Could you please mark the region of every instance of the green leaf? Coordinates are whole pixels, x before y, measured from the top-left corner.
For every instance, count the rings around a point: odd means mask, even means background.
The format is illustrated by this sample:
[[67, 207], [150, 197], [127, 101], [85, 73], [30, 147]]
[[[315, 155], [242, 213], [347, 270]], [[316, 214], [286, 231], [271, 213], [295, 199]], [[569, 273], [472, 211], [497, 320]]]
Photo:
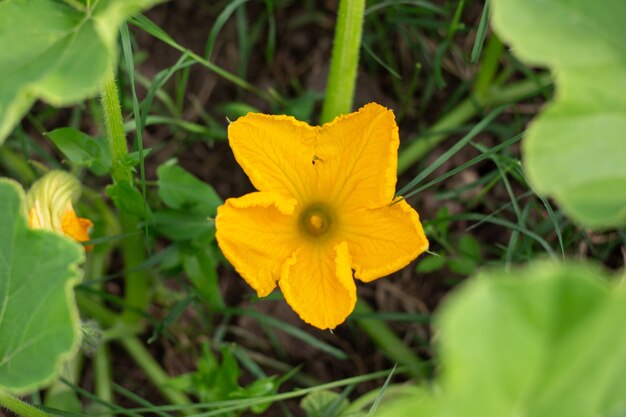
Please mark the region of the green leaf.
[[437, 316], [442, 374], [437, 385], [438, 394], [414, 403], [400, 406], [381, 416], [457, 416], [470, 414], [485, 417], [541, 416], [558, 417], [618, 416], [626, 405], [626, 387], [623, 383], [623, 376], [626, 372], [626, 333], [621, 330], [626, 319], [626, 292], [624, 288], [613, 287], [604, 272], [587, 265], [563, 265], [539, 261], [528, 268], [508, 273], [497, 271], [483, 273], [449, 297]]
[[66, 2], [51, 0], [5, 0], [0, 2], [0, 43], [2, 50], [0, 57], [0, 145], [38, 97], [55, 106], [72, 104], [97, 93], [108, 67], [114, 64], [117, 56], [116, 38], [119, 25], [131, 15], [158, 2], [158, 0], [92, 0], [90, 10], [82, 10], [80, 2]]
[[198, 214], [208, 217], [213, 217], [216, 215], [217, 207], [221, 205], [222, 201], [213, 188], [209, 185], [201, 181], [177, 165], [175, 159], [160, 166], [157, 170], [159, 189], [159, 195], [162, 201], [169, 207], [175, 209], [185, 209]]
[[514, 52], [528, 64], [546, 66], [552, 69], [557, 85], [556, 97], [533, 122], [523, 143], [525, 169], [536, 191], [552, 196], [574, 220], [588, 227], [597, 228], [615, 227], [626, 224], [626, 114], [626, 51], [623, 34], [623, 26], [626, 19], [626, 2], [619, 0], [592, 1], [584, 0], [493, 0], [493, 25], [500, 36], [511, 44]]
[[83, 261], [84, 253], [81, 246], [62, 236], [49, 231], [28, 229], [25, 216], [24, 194], [20, 185], [10, 180], [0, 178], [0, 268], [0, 389], [16, 393], [23, 393], [37, 389], [52, 379], [58, 372], [63, 361], [76, 351], [79, 340], [79, 317], [73, 294], [73, 286], [79, 281], [80, 275], [78, 264]]
[[220, 106], [220, 112], [226, 115], [226, 118], [231, 121], [234, 121], [238, 118], [244, 116], [249, 113], [258, 113], [261, 111], [259, 109], [248, 104], [239, 102], [231, 102]]
[[[280, 384], [275, 376], [261, 378], [256, 380], [246, 387], [241, 387], [229, 394], [229, 398], [236, 398], [249, 399], [274, 395], [277, 393]], [[273, 401], [269, 400], [267, 402], [256, 404], [250, 407], [251, 411], [256, 414], [262, 414], [272, 405]]]
[[124, 159], [122, 162], [125, 166], [132, 169], [139, 165], [142, 154], [144, 159], [152, 152], [152, 148], [144, 148], [143, 152], [135, 151], [129, 153], [125, 155]]
[[153, 217], [154, 225], [159, 232], [174, 241], [195, 240], [210, 238], [214, 237], [215, 229], [215, 224], [213, 220], [203, 215], [181, 210], [162, 210], [154, 213]]
[[240, 387], [238, 381], [241, 372], [238, 363], [231, 350], [231, 346], [224, 346], [221, 348], [222, 362], [218, 370], [215, 381], [216, 386], [227, 396], [236, 390]]
[[90, 168], [96, 175], [104, 175], [108, 173], [111, 167], [111, 159], [107, 142], [104, 139], [100, 140], [93, 138], [74, 128], [60, 128], [52, 131], [47, 134], [57, 148], [73, 163]]
[[121, 181], [106, 187], [106, 191], [118, 208], [123, 211], [138, 217], [143, 218], [150, 215], [149, 209], [141, 193], [137, 189], [132, 187], [130, 183], [126, 181]]
[[[327, 390], [320, 390], [318, 391], [314, 391], [304, 397], [300, 402], [300, 406], [305, 412], [307, 417], [339, 416], [344, 409], [350, 404], [346, 399], [340, 399], [341, 395], [335, 392]], [[330, 407], [334, 407], [334, 412], [328, 414], [327, 411]]]
[[462, 256], [470, 258], [477, 261], [481, 259], [481, 249], [480, 244], [477, 239], [470, 235], [461, 235], [461, 237], [459, 240], [459, 250]]
[[420, 259], [416, 267], [416, 273], [430, 273], [439, 270], [445, 266], [447, 261], [445, 254], [438, 255], [432, 255], [426, 256]]
[[507, 274], [495, 272], [483, 274], [451, 299], [438, 318], [441, 342], [441, 358], [444, 364], [443, 386], [448, 390], [447, 409], [460, 411], [470, 409], [478, 415], [489, 416], [517, 415], [566, 417], [603, 415], [626, 397], [626, 387], [621, 382], [626, 371], [626, 333], [615, 331], [622, 328], [626, 315], [626, 299], [624, 292], [612, 288], [605, 282], [598, 279], [604, 275], [601, 271], [582, 265], [564, 266], [543, 262], [524, 270]]
[[458, 258], [453, 258], [449, 260], [448, 265], [451, 271], [458, 274], [467, 276], [473, 274], [476, 270], [478, 266], [476, 262], [472, 258], [464, 257], [460, 257]]
[[221, 295], [216, 267], [216, 263], [210, 255], [208, 248], [202, 248], [189, 253], [184, 253], [183, 258], [183, 265], [186, 275], [192, 283], [207, 306], [214, 309], [224, 308], [224, 303]]

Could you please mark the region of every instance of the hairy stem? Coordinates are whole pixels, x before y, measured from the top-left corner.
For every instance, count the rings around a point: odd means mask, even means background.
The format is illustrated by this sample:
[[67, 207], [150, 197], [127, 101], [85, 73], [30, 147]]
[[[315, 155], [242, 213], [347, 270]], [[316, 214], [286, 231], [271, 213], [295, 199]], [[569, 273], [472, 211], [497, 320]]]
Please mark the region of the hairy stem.
[[[139, 219], [135, 216], [121, 210], [120, 221], [123, 233], [130, 234], [120, 243], [126, 271], [133, 271], [125, 273], [125, 300], [128, 307], [123, 318], [128, 322], [138, 321], [140, 317], [135, 311], [146, 309], [149, 303], [149, 293], [148, 278], [145, 270], [137, 270], [136, 267], [144, 262], [145, 256], [142, 235], [137, 233]], [[125, 163], [128, 153], [126, 137], [124, 132], [121, 108], [113, 69], [110, 68], [101, 89], [101, 100], [108, 140], [112, 161], [111, 175], [114, 183], [125, 182], [133, 186], [133, 177], [129, 167]]]
[[108, 141], [112, 161], [111, 176], [115, 182], [132, 181], [132, 175], [130, 169], [125, 165], [124, 161], [128, 154], [127, 143], [123, 125], [123, 121], [117, 87], [113, 69], [109, 68], [101, 90], [101, 102]]
[[27, 403], [12, 395], [0, 390], [0, 407], [3, 407], [12, 412], [23, 417], [51, 417], [51, 415]]

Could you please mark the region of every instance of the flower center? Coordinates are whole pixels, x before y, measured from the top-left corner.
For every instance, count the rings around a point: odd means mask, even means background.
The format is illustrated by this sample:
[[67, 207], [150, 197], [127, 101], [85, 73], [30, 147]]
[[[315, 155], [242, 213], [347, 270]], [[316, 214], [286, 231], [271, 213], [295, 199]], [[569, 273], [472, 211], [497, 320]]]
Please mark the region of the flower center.
[[332, 216], [329, 214], [329, 210], [325, 207], [318, 204], [307, 207], [300, 216], [299, 223], [301, 229], [308, 235], [315, 238], [320, 237], [328, 233], [332, 225], [333, 221]]

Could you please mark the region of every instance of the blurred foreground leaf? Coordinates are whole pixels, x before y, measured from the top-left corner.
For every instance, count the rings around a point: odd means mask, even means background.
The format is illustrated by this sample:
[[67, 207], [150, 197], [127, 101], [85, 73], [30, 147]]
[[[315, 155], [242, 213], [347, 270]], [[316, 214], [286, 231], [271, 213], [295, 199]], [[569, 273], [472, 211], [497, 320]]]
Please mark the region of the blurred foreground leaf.
[[87, 9], [81, 1], [67, 2], [51, 0], [5, 0], [0, 2], [0, 144], [29, 109], [36, 99], [40, 98], [55, 106], [75, 103], [97, 92], [108, 68], [117, 58], [116, 38], [119, 25], [131, 15], [158, 2], [160, 0], [97, 0], [90, 2], [91, 8]]
[[23, 191], [20, 185], [10, 180], [0, 178], [0, 389], [21, 393], [37, 389], [54, 377], [63, 361], [76, 350], [79, 339], [79, 318], [73, 295], [73, 287], [79, 279], [80, 273], [77, 266], [83, 259], [83, 248], [67, 238], [49, 231], [29, 229], [26, 224]]
[[600, 279], [604, 273], [592, 267], [581, 265], [564, 266], [541, 261], [528, 268], [509, 273], [493, 271], [481, 274], [449, 298], [438, 315], [437, 319], [442, 370], [436, 394], [401, 402], [381, 410], [380, 416], [403, 416], [444, 417], [475, 415], [485, 417], [511, 417], [516, 416], [557, 417], [623, 416], [626, 409], [626, 387], [623, 383], [623, 376], [626, 372], [626, 333], [623, 328], [626, 317], [626, 292]]
[[535, 120], [529, 129], [523, 145], [525, 167], [532, 184], [540, 192], [554, 197], [574, 220], [588, 227], [597, 228], [615, 227], [626, 224], [626, 109], [626, 53], [623, 30], [626, 19], [626, 3], [622, 0], [591, 1], [585, 0], [493, 0], [493, 25], [497, 33], [512, 45], [513, 51], [528, 64], [547, 66], [552, 69], [557, 85], [556, 97]]

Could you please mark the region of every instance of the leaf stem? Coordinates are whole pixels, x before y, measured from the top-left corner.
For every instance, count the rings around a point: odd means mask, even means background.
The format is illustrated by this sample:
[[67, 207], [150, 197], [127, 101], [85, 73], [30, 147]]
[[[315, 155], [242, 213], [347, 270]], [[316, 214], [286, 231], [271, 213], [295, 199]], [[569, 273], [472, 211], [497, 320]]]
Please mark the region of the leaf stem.
[[23, 417], [51, 417], [51, 415], [35, 407], [4, 391], [0, 390], [0, 405], [10, 411]]
[[365, 0], [341, 0], [339, 5], [338, 16], [337, 20], [325, 101], [322, 110], [321, 123], [328, 122], [338, 115], [349, 113], [352, 109], [357, 76], [358, 63], [360, 52], [361, 38], [365, 5]]

